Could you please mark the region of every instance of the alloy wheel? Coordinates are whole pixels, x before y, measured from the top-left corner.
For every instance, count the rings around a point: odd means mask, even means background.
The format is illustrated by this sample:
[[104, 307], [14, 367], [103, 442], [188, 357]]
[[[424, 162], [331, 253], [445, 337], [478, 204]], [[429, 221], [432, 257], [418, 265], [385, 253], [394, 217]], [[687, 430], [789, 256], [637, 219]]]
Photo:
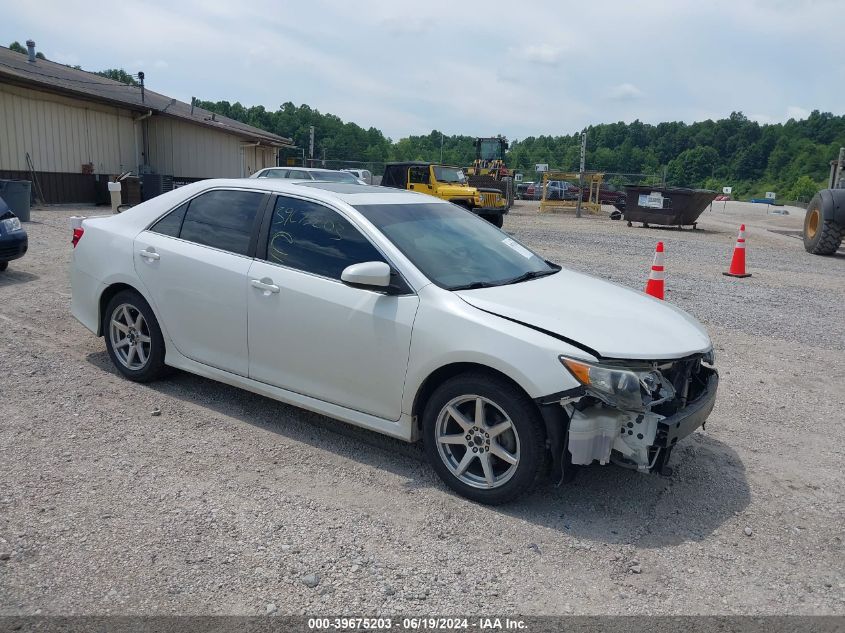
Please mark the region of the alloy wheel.
[[124, 303], [117, 306], [112, 313], [110, 320], [109, 335], [112, 348], [117, 359], [126, 368], [133, 371], [138, 371], [144, 368], [147, 363], [151, 353], [152, 341], [148, 324], [139, 309], [131, 304]]
[[435, 434], [438, 454], [452, 475], [465, 484], [476, 488], [489, 489], [497, 488], [508, 482], [518, 469], [520, 457], [520, 443], [516, 429], [509, 416], [492, 400], [476, 395], [464, 395], [450, 400], [441, 410], [436, 421]]

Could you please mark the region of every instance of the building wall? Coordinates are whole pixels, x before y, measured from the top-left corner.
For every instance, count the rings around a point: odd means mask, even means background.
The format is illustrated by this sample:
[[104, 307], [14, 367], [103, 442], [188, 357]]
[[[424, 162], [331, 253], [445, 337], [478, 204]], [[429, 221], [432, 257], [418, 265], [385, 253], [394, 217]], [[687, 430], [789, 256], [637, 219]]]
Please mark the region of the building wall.
[[6, 84], [0, 84], [0, 178], [32, 179], [25, 154], [32, 158], [38, 187], [32, 187], [40, 198], [39, 188], [48, 203], [103, 201], [107, 176], [136, 170], [143, 159], [143, 127], [147, 129], [148, 164], [154, 172], [183, 179], [247, 176], [264, 167], [275, 165], [276, 149], [256, 147], [235, 135], [197, 125], [165, 115], [155, 115], [136, 123], [137, 112]]
[[233, 177], [241, 177], [241, 140], [235, 136], [188, 123], [174, 118], [156, 115], [149, 119], [148, 130], [149, 164], [157, 173], [188, 178]]
[[135, 136], [131, 111], [68, 98], [58, 95], [0, 83], [0, 171], [28, 171], [25, 153], [29, 153], [37, 172], [83, 174], [83, 165], [91, 164], [95, 173], [114, 174], [131, 169], [135, 164]]
[[248, 176], [257, 171], [263, 168], [276, 166], [277, 149], [271, 148], [251, 146], [244, 146], [243, 151], [243, 175]]

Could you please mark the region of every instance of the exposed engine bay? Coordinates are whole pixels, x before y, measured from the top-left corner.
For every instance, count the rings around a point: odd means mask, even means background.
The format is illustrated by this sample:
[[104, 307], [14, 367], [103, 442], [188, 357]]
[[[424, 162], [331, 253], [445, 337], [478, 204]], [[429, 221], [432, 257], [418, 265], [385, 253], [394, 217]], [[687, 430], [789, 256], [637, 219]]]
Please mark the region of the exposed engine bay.
[[704, 424], [714, 404], [718, 375], [712, 364], [713, 357], [711, 352], [673, 361], [633, 364], [628, 361], [615, 370], [612, 363], [605, 363], [598, 369], [606, 372], [606, 376], [590, 367], [597, 375], [590, 375], [590, 384], [603, 388], [586, 388], [586, 395], [561, 399], [561, 403], [569, 418], [568, 450], [572, 464], [587, 465], [597, 461], [601, 464], [613, 463], [644, 472], [662, 471], [675, 443]]

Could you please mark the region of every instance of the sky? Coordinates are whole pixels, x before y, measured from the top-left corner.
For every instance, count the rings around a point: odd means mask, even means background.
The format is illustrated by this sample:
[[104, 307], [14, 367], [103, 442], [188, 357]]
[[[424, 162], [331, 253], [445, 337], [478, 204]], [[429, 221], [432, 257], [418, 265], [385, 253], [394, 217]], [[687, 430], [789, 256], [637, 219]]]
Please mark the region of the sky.
[[592, 0], [588, 2], [428, 1], [423, 3], [303, 0], [192, 0], [101, 2], [97, 0], [0, 0], [0, 45], [32, 38], [48, 59], [93, 70], [120, 67], [133, 74], [143, 69], [149, 89], [189, 102], [192, 97], [277, 108], [284, 102], [304, 104], [366, 127], [377, 127], [394, 140], [436, 129], [447, 134], [519, 137], [576, 133], [589, 124], [639, 120], [649, 123], [719, 119], [737, 110], [762, 123], [806, 117], [813, 109], [845, 114], [845, 64], [841, 64], [843, 0]]

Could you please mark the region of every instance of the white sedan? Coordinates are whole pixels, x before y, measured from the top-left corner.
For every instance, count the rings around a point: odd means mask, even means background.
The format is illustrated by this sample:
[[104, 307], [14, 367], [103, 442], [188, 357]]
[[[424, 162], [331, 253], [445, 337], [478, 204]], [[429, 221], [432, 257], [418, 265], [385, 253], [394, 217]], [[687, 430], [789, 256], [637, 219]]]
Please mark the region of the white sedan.
[[203, 180], [164, 194], [115, 216], [88, 219], [75, 231], [72, 270], [72, 313], [84, 326], [103, 338], [115, 367], [130, 380], [145, 382], [164, 376], [169, 365], [408, 441], [423, 440], [431, 463], [445, 483], [464, 496], [485, 503], [501, 503], [525, 492], [546, 476], [564, 480], [579, 465], [610, 462], [639, 470], [669, 472], [666, 462], [676, 442], [702, 425], [714, 405], [718, 380], [709, 336], [690, 315], [647, 295], [549, 263], [515, 239], [464, 209], [422, 194], [352, 184], [265, 179]]

